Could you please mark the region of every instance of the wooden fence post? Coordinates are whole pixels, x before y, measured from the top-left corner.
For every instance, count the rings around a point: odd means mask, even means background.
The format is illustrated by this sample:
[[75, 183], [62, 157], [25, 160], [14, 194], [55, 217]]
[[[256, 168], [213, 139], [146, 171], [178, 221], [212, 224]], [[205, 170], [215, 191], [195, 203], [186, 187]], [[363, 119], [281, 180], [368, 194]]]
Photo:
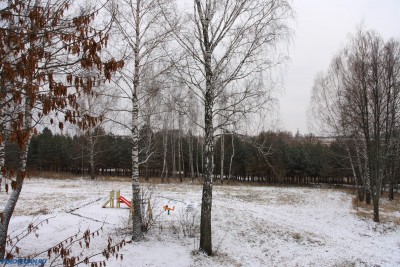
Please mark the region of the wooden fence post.
[[119, 190], [117, 191], [116, 192], [116, 207], [119, 208], [120, 208], [120, 200], [119, 202], [120, 196], [120, 190]]
[[113, 190], [111, 191], [110, 192], [110, 208], [114, 208], [114, 190]]

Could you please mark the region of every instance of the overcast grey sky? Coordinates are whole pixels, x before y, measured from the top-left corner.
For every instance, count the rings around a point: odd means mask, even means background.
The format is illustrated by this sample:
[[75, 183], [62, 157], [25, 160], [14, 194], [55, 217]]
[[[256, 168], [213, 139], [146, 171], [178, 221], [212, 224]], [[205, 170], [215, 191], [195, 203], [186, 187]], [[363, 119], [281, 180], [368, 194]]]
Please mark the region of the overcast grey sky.
[[311, 90], [315, 76], [318, 72], [327, 70], [330, 60], [347, 41], [349, 34], [355, 33], [357, 27], [363, 24], [365, 29], [375, 29], [386, 40], [391, 37], [400, 38], [400, 0], [293, 0], [293, 7], [296, 13], [296, 19], [294, 27], [295, 34], [290, 49], [290, 56], [291, 60], [284, 75], [284, 95], [279, 98], [282, 128], [294, 133], [299, 129], [302, 134], [308, 133], [306, 114], [309, 105]]

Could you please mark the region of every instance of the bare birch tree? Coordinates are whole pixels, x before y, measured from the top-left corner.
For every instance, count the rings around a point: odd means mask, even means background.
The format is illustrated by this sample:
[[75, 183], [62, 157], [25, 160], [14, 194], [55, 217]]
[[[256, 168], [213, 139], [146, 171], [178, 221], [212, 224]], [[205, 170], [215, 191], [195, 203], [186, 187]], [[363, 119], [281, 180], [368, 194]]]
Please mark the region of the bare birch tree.
[[[399, 83], [400, 74], [398, 65], [400, 60], [399, 42], [394, 40], [385, 43], [379, 35], [372, 31], [359, 30], [350, 40], [348, 44], [333, 61], [333, 67], [324, 79], [320, 80], [314, 96], [319, 95], [319, 99], [313, 99], [317, 107], [325, 109], [321, 118], [340, 129], [344, 139], [352, 140], [356, 145], [355, 150], [360, 174], [367, 190], [372, 193], [374, 221], [379, 222], [379, 205], [382, 182], [385, 177], [391, 177], [396, 172], [391, 165], [394, 159], [398, 158], [398, 136], [400, 100]], [[333, 105], [326, 105], [329, 94], [334, 96], [336, 100], [329, 102]], [[334, 83], [325, 82], [334, 79]], [[329, 106], [329, 112], [325, 111]], [[352, 157], [349, 152], [350, 161]]]
[[163, 126], [162, 132], [163, 142], [163, 166], [161, 176], [161, 181], [164, 182], [164, 179], [168, 179], [168, 165], [167, 161], [168, 143], [168, 133], [167, 124], [168, 118], [167, 120], [168, 113], [166, 112], [164, 113]]
[[[171, 22], [171, 27], [165, 27], [165, 22], [162, 15], [167, 13], [172, 21], [173, 2], [168, 0], [137, 0], [135, 1], [125, 0], [123, 1], [115, 1], [111, 9], [117, 11], [116, 21], [117, 27], [117, 35], [124, 41], [115, 44], [123, 55], [125, 55], [127, 63], [127, 68], [120, 75], [117, 85], [122, 94], [122, 98], [126, 100], [128, 107], [115, 110], [130, 114], [130, 118], [129, 129], [132, 141], [132, 201], [134, 208], [134, 213], [132, 217], [133, 230], [132, 237], [133, 241], [138, 241], [142, 239], [141, 224], [142, 226], [139, 175], [139, 111], [141, 106], [149, 96], [143, 88], [143, 79], [155, 80], [159, 79], [167, 67], [164, 63], [166, 44], [175, 24]], [[149, 75], [145, 78], [145, 73]]]
[[233, 159], [235, 155], [234, 137], [233, 131], [230, 136], [231, 140], [231, 144], [232, 152], [230, 159], [229, 169], [228, 180], [228, 184], [229, 182], [232, 177], [232, 169]]
[[[154, 138], [154, 130], [158, 125], [156, 124], [163, 119], [159, 116], [162, 112], [162, 105], [159, 104], [162, 100], [163, 96], [161, 94], [161, 86], [159, 85], [157, 80], [149, 80], [147, 79], [143, 81], [143, 90], [146, 96], [143, 100], [144, 100], [144, 104], [140, 106], [140, 115], [143, 119], [144, 124], [140, 132], [139, 141], [139, 148], [140, 146], [139, 155], [141, 158], [140, 164], [144, 164], [145, 174], [145, 180], [148, 181], [149, 179], [149, 166], [153, 155], [155, 151], [156, 144]], [[144, 76], [152, 76], [150, 73]]]
[[104, 152], [98, 149], [100, 140], [104, 132], [102, 128], [107, 122], [107, 113], [116, 100], [115, 96], [111, 98], [109, 93], [110, 89], [107, 85], [97, 86], [90, 95], [82, 96], [79, 101], [79, 106], [78, 111], [84, 116], [96, 117], [103, 118], [102, 121], [95, 125], [89, 125], [85, 131], [85, 135], [87, 142], [85, 146], [86, 154], [88, 158], [90, 179], [92, 180], [96, 179], [96, 163], [100, 154]]
[[327, 136], [336, 136], [339, 143], [345, 148], [347, 155], [343, 155], [349, 164], [356, 182], [359, 200], [362, 201], [365, 192], [367, 196], [367, 203], [370, 195], [369, 178], [364, 170], [365, 154], [361, 152], [365, 150], [363, 144], [360, 140], [359, 131], [353, 127], [347, 116], [345, 116], [344, 109], [346, 102], [343, 91], [344, 89], [341, 81], [340, 68], [340, 56], [334, 58], [326, 74], [320, 73], [316, 76], [313, 87], [312, 92], [310, 115], [312, 117], [314, 129]]
[[204, 107], [204, 148], [205, 170], [203, 177], [203, 191], [201, 212], [200, 239], [200, 250], [210, 255], [212, 254], [211, 221], [212, 194], [214, 162], [214, 133], [218, 126], [214, 126], [214, 119], [219, 112], [215, 104], [223, 91], [230, 97], [224, 109], [229, 111], [226, 121], [230, 120], [230, 114], [235, 113], [247, 112], [257, 105], [244, 105], [251, 98], [256, 103], [265, 104], [266, 95], [268, 91], [265, 85], [262, 85], [260, 79], [266, 70], [280, 63], [282, 59], [275, 49], [278, 42], [288, 36], [287, 20], [292, 17], [292, 10], [287, 0], [270, 0], [266, 1], [256, 0], [223, 1], [211, 0], [194, 0], [194, 12], [187, 16], [180, 31], [176, 33], [176, 40], [185, 51], [186, 56], [182, 62], [176, 69], [182, 82], [193, 92]]

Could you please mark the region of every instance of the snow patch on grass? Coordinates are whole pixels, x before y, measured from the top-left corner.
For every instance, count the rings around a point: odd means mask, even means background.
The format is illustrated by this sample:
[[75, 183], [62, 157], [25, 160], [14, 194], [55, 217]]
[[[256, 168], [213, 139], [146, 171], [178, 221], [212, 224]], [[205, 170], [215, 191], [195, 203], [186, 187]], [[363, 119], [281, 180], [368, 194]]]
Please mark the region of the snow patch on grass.
[[[398, 224], [388, 221], [378, 224], [368, 219], [360, 218], [353, 206], [353, 195], [333, 189], [292, 188], [288, 187], [214, 186], [212, 217], [214, 256], [209, 257], [197, 251], [199, 244], [199, 234], [198, 227], [200, 214], [201, 186], [186, 184], [159, 184], [146, 189], [152, 192], [154, 221], [143, 242], [127, 244], [119, 253], [123, 255], [124, 261], [111, 259], [106, 266], [376, 266], [400, 266], [400, 228]], [[32, 178], [26, 181], [15, 214], [11, 222], [11, 231], [20, 231], [36, 218], [55, 217], [37, 231], [38, 236], [30, 236], [20, 241], [21, 257], [34, 254], [78, 232], [88, 229], [95, 230], [105, 223], [101, 235], [93, 240], [87, 253], [96, 253], [107, 247], [107, 239], [110, 235], [116, 241], [130, 236], [129, 215], [129, 208], [121, 206], [122, 209], [100, 208], [107, 199], [110, 190], [121, 190], [121, 195], [131, 199], [131, 187], [128, 181], [103, 181], [47, 179]], [[391, 206], [391, 211], [383, 211], [393, 216], [400, 217], [400, 212]], [[192, 213], [188, 214], [186, 209], [189, 203], [196, 203]], [[164, 204], [176, 208], [169, 214], [163, 210]], [[6, 198], [2, 192], [0, 199], [3, 204]], [[186, 224], [186, 234], [182, 231]], [[190, 235], [188, 227], [193, 227]]]

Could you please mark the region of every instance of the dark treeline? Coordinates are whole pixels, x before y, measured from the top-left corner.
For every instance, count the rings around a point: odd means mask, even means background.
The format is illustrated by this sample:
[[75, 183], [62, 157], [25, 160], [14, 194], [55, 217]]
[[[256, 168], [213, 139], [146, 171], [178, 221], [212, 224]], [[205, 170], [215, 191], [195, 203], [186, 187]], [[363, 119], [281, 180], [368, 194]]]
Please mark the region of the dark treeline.
[[[224, 180], [255, 181], [273, 183], [354, 183], [352, 174], [345, 157], [340, 156], [345, 154], [340, 145], [334, 142], [328, 146], [322, 144], [318, 138], [311, 136], [301, 136], [298, 132], [295, 136], [287, 132], [263, 132], [256, 136], [241, 136], [228, 133], [216, 139], [215, 148], [215, 179], [221, 179], [221, 164]], [[71, 172], [78, 174], [89, 174], [91, 169], [90, 158], [91, 153], [94, 160], [93, 169], [94, 175], [116, 175], [127, 176], [131, 174], [131, 143], [130, 138], [109, 134], [98, 128], [92, 135], [86, 134], [73, 136], [54, 134], [46, 127], [42, 133], [32, 138], [29, 148], [28, 161], [28, 170], [33, 171]], [[173, 130], [153, 132], [143, 127], [141, 131], [140, 168], [140, 175], [146, 179], [153, 177], [160, 177], [164, 180], [169, 178], [192, 179], [199, 177], [203, 171], [204, 161], [202, 157], [203, 138], [189, 134], [178, 134], [178, 130]], [[6, 164], [9, 169], [16, 169], [18, 162], [18, 146], [10, 143], [6, 145]], [[224, 159], [221, 163], [221, 147]], [[89, 140], [94, 140], [92, 148]]]

